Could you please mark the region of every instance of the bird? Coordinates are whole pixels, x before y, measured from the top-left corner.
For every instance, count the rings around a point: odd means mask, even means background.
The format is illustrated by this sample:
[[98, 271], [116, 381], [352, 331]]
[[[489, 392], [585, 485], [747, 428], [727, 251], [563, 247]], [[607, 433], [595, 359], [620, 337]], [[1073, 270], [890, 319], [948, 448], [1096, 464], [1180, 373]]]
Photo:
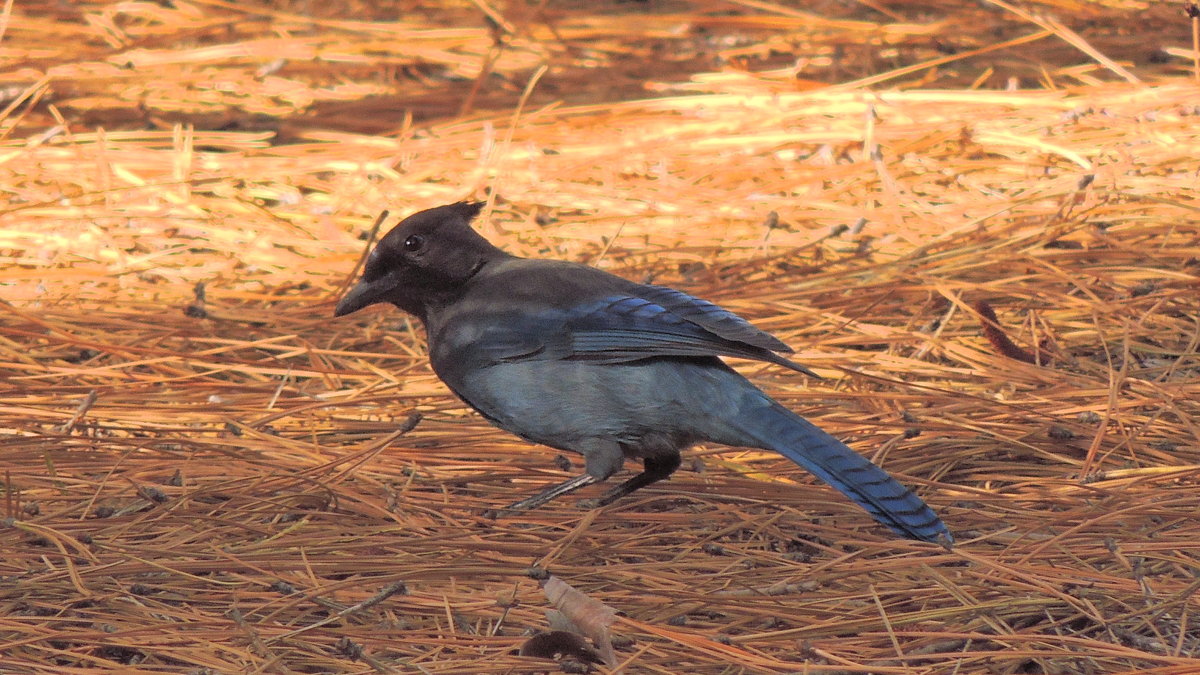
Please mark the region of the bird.
[[606, 480], [621, 470], [626, 459], [641, 460], [644, 470], [582, 505], [600, 507], [669, 476], [681, 465], [681, 450], [706, 442], [774, 451], [821, 478], [901, 537], [951, 546], [954, 538], [942, 521], [920, 497], [845, 444], [771, 398], [721, 359], [727, 357], [757, 360], [815, 376], [810, 370], [782, 355], [794, 352], [785, 343], [719, 306], [668, 287], [638, 283], [581, 263], [515, 256], [495, 246], [471, 227], [484, 203], [463, 201], [416, 212], [397, 223], [369, 252], [360, 279], [339, 299], [333, 314], [340, 317], [378, 303], [388, 303], [417, 318], [425, 327], [431, 368], [456, 396], [494, 425], [531, 442], [582, 455], [585, 472], [489, 514], [500, 516], [535, 508], [555, 498]]

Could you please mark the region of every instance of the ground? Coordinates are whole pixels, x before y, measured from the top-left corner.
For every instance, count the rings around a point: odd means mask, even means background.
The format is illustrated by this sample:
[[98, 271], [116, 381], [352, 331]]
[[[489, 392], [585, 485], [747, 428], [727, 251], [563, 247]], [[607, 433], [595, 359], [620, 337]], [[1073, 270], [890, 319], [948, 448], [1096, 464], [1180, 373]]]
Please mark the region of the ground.
[[[6, 5], [0, 27], [0, 438], [5, 476], [0, 596], [0, 671], [18, 673], [149, 672], [464, 673], [564, 672], [576, 667], [515, 654], [532, 633], [548, 629], [545, 572], [612, 610], [619, 673], [1196, 673], [1200, 458], [1197, 284], [1200, 279], [1200, 101], [1192, 21], [1183, 5], [1128, 3], [783, 3], [718, 0], [466, 3], [199, 2]], [[821, 381], [773, 366], [732, 362], [763, 388], [915, 487], [957, 535], [954, 549], [898, 539], [824, 484], [772, 453], [712, 446], [693, 449], [673, 478], [597, 511], [564, 499], [532, 513], [491, 522], [482, 514], [581, 470], [580, 461], [508, 436], [462, 406], [430, 372], [420, 325], [388, 307], [332, 319], [376, 220], [466, 198], [487, 199], [480, 232], [515, 254], [582, 261], [630, 278], [674, 286], [728, 307], [784, 340]]]

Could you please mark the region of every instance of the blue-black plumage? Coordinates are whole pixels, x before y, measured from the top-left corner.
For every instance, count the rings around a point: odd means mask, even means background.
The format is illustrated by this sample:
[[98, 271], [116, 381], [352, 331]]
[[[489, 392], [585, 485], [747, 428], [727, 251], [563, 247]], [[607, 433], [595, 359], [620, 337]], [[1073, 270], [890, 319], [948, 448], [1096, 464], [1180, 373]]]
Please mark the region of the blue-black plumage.
[[584, 486], [608, 479], [629, 458], [642, 459], [645, 471], [606, 492], [596, 503], [606, 504], [673, 473], [680, 466], [680, 450], [702, 441], [774, 450], [831, 484], [887, 527], [905, 537], [949, 545], [954, 541], [945, 525], [919, 497], [849, 447], [776, 402], [721, 361], [721, 356], [762, 360], [812, 375], [808, 369], [780, 355], [792, 349], [725, 309], [670, 288], [635, 283], [588, 266], [561, 261], [518, 258], [495, 247], [469, 226], [482, 204], [462, 202], [419, 212], [403, 220], [382, 238], [369, 257], [361, 280], [339, 302], [334, 314], [344, 315], [375, 303], [389, 302], [421, 319], [427, 331], [432, 367], [452, 391], [494, 424], [531, 441], [583, 455], [587, 472], [509, 506], [506, 510], [528, 509]]

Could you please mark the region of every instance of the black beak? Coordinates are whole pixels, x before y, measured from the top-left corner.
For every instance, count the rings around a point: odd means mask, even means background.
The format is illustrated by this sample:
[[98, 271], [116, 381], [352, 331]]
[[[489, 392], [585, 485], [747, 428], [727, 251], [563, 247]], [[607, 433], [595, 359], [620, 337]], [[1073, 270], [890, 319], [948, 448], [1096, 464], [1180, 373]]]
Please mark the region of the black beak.
[[338, 303], [334, 311], [334, 316], [338, 317], [346, 315], [376, 303], [384, 301], [383, 296], [394, 287], [389, 277], [386, 276], [370, 282], [361, 280], [344, 295]]

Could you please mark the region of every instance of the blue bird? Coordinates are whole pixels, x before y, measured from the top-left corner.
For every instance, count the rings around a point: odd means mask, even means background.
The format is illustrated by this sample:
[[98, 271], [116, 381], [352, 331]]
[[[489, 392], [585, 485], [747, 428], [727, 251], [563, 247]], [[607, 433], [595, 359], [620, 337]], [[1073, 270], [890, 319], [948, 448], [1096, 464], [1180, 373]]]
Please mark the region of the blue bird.
[[625, 459], [641, 459], [645, 470], [606, 492], [594, 504], [605, 505], [672, 474], [681, 464], [681, 450], [703, 441], [773, 450], [820, 477], [901, 536], [950, 546], [954, 538], [936, 514], [918, 497], [884, 471], [808, 421], [779, 404], [721, 361], [720, 356], [761, 360], [812, 375], [808, 369], [778, 354], [792, 352], [788, 346], [721, 307], [669, 288], [639, 284], [578, 263], [515, 257], [493, 246], [469, 226], [483, 206], [479, 203], [461, 202], [414, 213], [394, 227], [370, 253], [361, 279], [336, 305], [335, 316], [342, 316], [376, 303], [390, 303], [420, 319], [426, 329], [432, 368], [457, 396], [497, 426], [530, 441], [583, 455], [587, 472], [509, 506], [501, 512], [530, 509], [585, 486], [604, 481], [621, 469]]

